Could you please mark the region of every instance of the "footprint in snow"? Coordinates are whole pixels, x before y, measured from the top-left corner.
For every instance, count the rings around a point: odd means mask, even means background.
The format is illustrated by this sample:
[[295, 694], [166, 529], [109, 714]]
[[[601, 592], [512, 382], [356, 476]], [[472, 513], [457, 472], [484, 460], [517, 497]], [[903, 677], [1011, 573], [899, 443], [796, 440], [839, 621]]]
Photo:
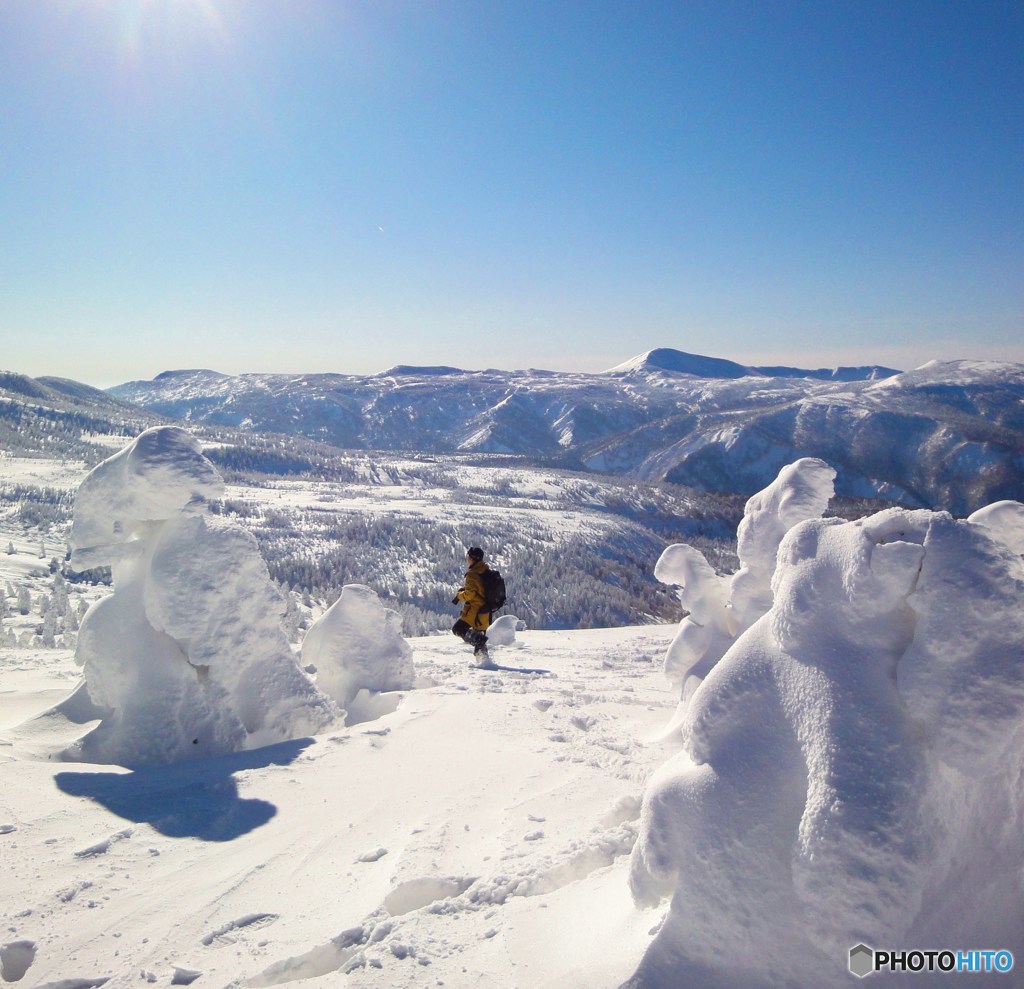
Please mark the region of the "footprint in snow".
[[235, 943], [236, 939], [231, 936], [233, 932], [251, 929], [259, 929], [273, 923], [279, 918], [279, 914], [269, 913], [252, 913], [230, 922], [203, 938], [201, 944], [208, 946], [218, 943], [228, 944]]
[[174, 965], [171, 985], [189, 985], [194, 982], [202, 976], [202, 971], [176, 966]]
[[69, 903], [81, 892], [89, 889], [93, 886], [93, 882], [85, 880], [60, 890], [56, 894], [60, 902]]
[[84, 858], [93, 857], [107, 853], [116, 842], [130, 838], [133, 834], [133, 829], [129, 828], [118, 832], [99, 842], [84, 849], [74, 852], [74, 857], [79, 858]]
[[384, 906], [391, 917], [401, 916], [430, 905], [436, 902], [461, 896], [476, 881], [476, 877], [438, 877], [428, 876], [407, 881], [398, 885], [385, 897]]

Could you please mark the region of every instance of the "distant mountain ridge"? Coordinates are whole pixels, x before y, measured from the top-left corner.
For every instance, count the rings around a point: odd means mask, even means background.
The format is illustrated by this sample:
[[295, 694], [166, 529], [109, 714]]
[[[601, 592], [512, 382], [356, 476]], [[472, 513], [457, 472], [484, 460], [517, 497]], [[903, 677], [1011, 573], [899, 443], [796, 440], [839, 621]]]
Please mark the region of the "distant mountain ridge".
[[668, 348], [657, 348], [604, 372], [610, 374], [653, 373], [666, 372], [691, 375], [697, 377], [734, 379], [749, 376], [800, 378], [841, 381], [874, 380], [899, 374], [898, 370], [877, 365], [814, 370], [787, 366], [747, 366], [725, 359], [695, 355]]
[[[161, 416], [120, 400], [92, 386], [60, 377], [32, 377], [14, 372], [0, 371], [0, 453], [33, 456], [42, 453], [94, 463], [110, 454], [110, 444], [98, 438], [113, 436], [130, 437], [164, 420]], [[4, 480], [2, 459], [0, 459], [0, 481]]]
[[734, 363], [659, 348], [602, 373], [483, 370], [400, 365], [374, 375], [314, 374], [226, 374], [206, 369], [166, 371], [152, 381], [130, 382], [105, 392], [70, 380], [0, 372], [0, 450], [28, 454], [55, 450], [93, 462], [111, 448], [99, 434], [131, 435], [159, 421], [179, 421], [217, 443], [217, 455], [225, 465], [252, 458], [234, 447], [258, 445], [285, 470], [320, 457], [310, 441], [336, 448], [467, 456], [500, 454], [567, 469], [673, 482], [705, 490], [748, 495], [766, 486], [781, 467], [803, 456], [819, 456], [838, 470], [837, 490], [842, 495], [887, 498], [912, 506], [947, 509], [961, 515], [1001, 498], [1024, 500], [1024, 365], [981, 361], [934, 362], [912, 371], [898, 372], [872, 365], [815, 373], [796, 368], [746, 368]]
[[162, 416], [247, 430], [296, 435], [350, 449], [517, 455], [580, 469], [671, 481], [700, 488], [748, 495], [764, 487], [782, 466], [802, 456], [820, 456], [838, 469], [837, 490], [845, 495], [889, 498], [909, 505], [965, 512], [1000, 498], [1024, 499], [1024, 365], [973, 361], [936, 362], [906, 373], [875, 365], [812, 371], [796, 368], [750, 368], [725, 360], [659, 348], [598, 374], [399, 366], [375, 375], [311, 374], [222, 374], [206, 371], [167, 372], [150, 382], [129, 382], [109, 390], [112, 395]]

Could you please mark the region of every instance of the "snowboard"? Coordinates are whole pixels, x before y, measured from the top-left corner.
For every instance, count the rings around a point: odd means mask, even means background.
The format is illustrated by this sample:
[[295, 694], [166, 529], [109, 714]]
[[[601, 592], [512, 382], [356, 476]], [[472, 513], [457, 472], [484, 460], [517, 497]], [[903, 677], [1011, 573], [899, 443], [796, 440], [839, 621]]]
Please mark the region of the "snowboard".
[[541, 668], [529, 668], [509, 666], [497, 664], [489, 664], [485, 666], [479, 666], [470, 662], [469, 669], [485, 672], [507, 672], [521, 674], [548, 675], [552, 675], [550, 670]]

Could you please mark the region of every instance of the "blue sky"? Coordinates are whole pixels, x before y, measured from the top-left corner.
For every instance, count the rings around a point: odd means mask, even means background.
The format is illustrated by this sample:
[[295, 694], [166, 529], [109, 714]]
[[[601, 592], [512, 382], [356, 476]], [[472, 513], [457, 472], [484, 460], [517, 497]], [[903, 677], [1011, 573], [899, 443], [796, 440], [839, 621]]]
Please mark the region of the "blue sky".
[[397, 363], [599, 371], [653, 347], [670, 347], [749, 363], [918, 365], [934, 358], [1024, 359], [1024, 5], [996, 0], [749, 2], [500, 0], [1, 0], [0, 22], [0, 367], [108, 385], [174, 368], [372, 373]]

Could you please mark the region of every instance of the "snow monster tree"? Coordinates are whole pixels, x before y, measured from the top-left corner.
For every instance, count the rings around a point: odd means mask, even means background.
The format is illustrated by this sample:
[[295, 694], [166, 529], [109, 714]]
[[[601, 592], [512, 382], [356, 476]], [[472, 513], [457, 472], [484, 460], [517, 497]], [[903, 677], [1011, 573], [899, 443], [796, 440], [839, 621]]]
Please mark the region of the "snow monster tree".
[[208, 511], [208, 500], [222, 494], [223, 480], [189, 432], [167, 425], [142, 432], [131, 444], [93, 469], [77, 491], [71, 537], [71, 566], [80, 570], [106, 565], [112, 568], [114, 592], [87, 611], [79, 635], [75, 661], [84, 667], [85, 689], [100, 723], [65, 754], [70, 758], [131, 766], [156, 764], [253, 748], [322, 731], [343, 715], [300, 668], [281, 628], [284, 604], [270, 578], [253, 535]]
[[[698, 985], [707, 989], [818, 989], [849, 984], [850, 951], [861, 944], [884, 950], [1002, 948], [1024, 958], [1024, 811], [1019, 794], [1024, 768], [1024, 505], [1002, 502], [961, 521], [939, 512], [892, 509], [855, 522], [817, 518], [798, 523], [781, 535], [765, 612], [742, 633], [691, 694], [678, 717], [683, 749], [654, 775], [645, 794], [639, 839], [633, 853], [630, 883], [637, 902], [652, 905], [670, 895], [669, 913], [628, 987], [646, 989]], [[945, 985], [938, 971], [923, 982]], [[880, 985], [900, 976], [879, 974]]]

